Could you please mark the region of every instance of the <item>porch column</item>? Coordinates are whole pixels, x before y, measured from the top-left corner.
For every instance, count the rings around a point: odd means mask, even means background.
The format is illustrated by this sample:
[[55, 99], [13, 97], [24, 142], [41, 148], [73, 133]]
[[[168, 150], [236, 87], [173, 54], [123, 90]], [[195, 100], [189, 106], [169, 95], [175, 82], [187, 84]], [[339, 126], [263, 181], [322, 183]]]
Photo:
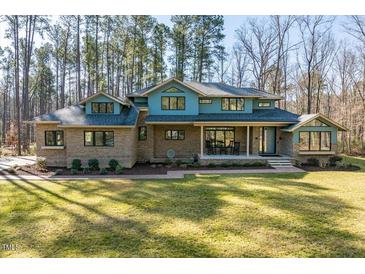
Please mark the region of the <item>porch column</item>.
[[201, 138], [200, 142], [201, 140], [200, 144], [201, 148], [200, 146], [200, 153], [201, 151], [200, 157], [204, 156], [203, 155], [203, 126], [201, 126]]
[[246, 151], [247, 157], [249, 157], [249, 153], [250, 139], [249, 137], [250, 133], [250, 128], [251, 127], [247, 126], [247, 134], [246, 138], [247, 136], [246, 147]]

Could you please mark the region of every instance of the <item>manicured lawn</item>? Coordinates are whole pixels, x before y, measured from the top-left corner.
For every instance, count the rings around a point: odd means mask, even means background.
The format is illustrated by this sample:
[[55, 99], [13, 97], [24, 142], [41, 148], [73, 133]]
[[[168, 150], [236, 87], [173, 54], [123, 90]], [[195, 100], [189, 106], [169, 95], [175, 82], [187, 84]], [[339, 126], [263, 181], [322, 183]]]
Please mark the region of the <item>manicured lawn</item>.
[[[37, 182], [19, 181], [0, 182], [0, 244], [17, 244], [17, 251], [0, 251], [0, 257], [365, 257], [365, 172], [313, 172], [300, 174], [275, 174], [232, 176], [204, 175], [195, 177], [191, 176], [183, 180], [115, 181], [75, 181], [59, 182], [41, 181]], [[365, 160], [357, 159], [365, 165]]]

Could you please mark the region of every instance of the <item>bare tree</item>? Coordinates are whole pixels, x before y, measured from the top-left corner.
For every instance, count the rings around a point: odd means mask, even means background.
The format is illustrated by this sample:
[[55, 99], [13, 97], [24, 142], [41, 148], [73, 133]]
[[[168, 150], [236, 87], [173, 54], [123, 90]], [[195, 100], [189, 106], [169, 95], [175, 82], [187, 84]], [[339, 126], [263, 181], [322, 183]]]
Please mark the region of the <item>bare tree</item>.
[[298, 16], [296, 18], [301, 36], [302, 48], [302, 60], [298, 60], [298, 63], [306, 82], [307, 104], [307, 113], [311, 113], [313, 111], [312, 107], [313, 87], [313, 82], [314, 74], [318, 67], [323, 61], [324, 56], [321, 54], [320, 49], [322, 44], [326, 42], [326, 35], [331, 29], [334, 18], [330, 17], [322, 16]]
[[236, 44], [233, 48], [233, 61], [234, 59], [233, 66], [233, 74], [232, 79], [236, 86], [240, 88], [245, 84], [248, 78], [248, 75], [249, 58], [248, 54], [242, 46], [238, 44]]
[[274, 61], [273, 58], [277, 49], [277, 35], [274, 28], [270, 25], [266, 24], [265, 20], [259, 21], [256, 19], [250, 19], [246, 25], [242, 25], [237, 31], [236, 30], [240, 44], [246, 51], [250, 59], [252, 72], [256, 82], [256, 87], [259, 89], [265, 89], [268, 76], [272, 69], [272, 65]]

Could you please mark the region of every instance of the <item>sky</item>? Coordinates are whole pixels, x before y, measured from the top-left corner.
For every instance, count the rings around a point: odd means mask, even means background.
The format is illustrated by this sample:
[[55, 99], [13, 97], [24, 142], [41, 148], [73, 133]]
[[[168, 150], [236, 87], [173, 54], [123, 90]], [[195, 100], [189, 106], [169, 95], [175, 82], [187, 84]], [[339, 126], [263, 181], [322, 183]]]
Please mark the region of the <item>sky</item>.
[[[228, 15], [224, 15], [224, 33], [225, 35], [224, 44], [227, 50], [231, 49], [236, 40], [236, 35], [235, 30], [239, 28], [248, 18], [252, 17], [265, 18], [269, 18], [266, 16], [248, 16]], [[356, 41], [348, 34], [344, 31], [343, 24], [349, 19], [345, 16], [337, 16], [333, 26], [333, 32], [335, 36], [337, 41], [342, 40], [346, 40], [351, 43]], [[9, 46], [11, 42], [9, 39], [4, 39], [6, 24], [5, 22], [0, 22], [0, 46], [2, 47]], [[158, 15], [154, 17], [159, 21], [157, 22], [163, 23], [171, 27], [172, 25], [170, 19], [171, 15]], [[299, 39], [299, 32], [293, 31], [292, 35], [293, 39]], [[38, 37], [36, 43], [41, 43], [43, 40]], [[53, 16], [53, 20], [54, 20], [56, 16]]]
[[[224, 15], [224, 32], [225, 36], [224, 43], [226, 49], [230, 50], [234, 44], [236, 40], [236, 31], [247, 19], [255, 17], [264, 19], [269, 17], [267, 16], [250, 16], [228, 15]], [[349, 43], [356, 43], [353, 37], [345, 32], [343, 26], [349, 19], [345, 16], [337, 16], [333, 24], [332, 30], [336, 40], [338, 41], [345, 40]], [[170, 19], [171, 16], [165, 15], [160, 16], [153, 16], [161, 23], [163, 23], [169, 26], [172, 26]], [[296, 40], [300, 39], [299, 32], [294, 30], [291, 35], [292, 35], [292, 39]]]

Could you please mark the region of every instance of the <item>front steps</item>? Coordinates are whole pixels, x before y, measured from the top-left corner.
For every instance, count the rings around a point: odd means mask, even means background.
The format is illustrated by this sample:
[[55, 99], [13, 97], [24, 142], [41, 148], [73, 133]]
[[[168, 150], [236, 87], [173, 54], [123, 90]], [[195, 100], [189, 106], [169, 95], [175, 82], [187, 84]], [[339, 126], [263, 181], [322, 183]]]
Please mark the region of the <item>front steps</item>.
[[277, 158], [279, 159], [268, 159], [267, 161], [270, 166], [274, 168], [286, 168], [293, 167], [292, 163], [291, 163], [290, 159], [283, 159]]

